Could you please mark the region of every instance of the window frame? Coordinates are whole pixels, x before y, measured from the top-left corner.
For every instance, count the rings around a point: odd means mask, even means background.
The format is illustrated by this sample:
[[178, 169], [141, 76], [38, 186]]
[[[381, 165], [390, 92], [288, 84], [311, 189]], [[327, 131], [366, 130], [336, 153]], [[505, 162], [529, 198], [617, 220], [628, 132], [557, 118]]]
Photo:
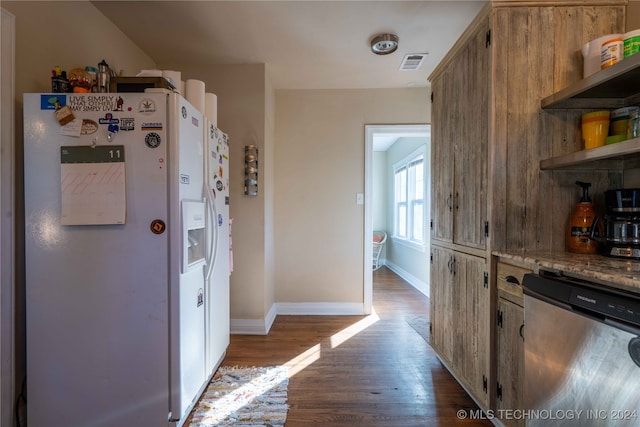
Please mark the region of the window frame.
[[[393, 181], [393, 230], [392, 239], [399, 244], [424, 252], [427, 244], [426, 225], [427, 217], [426, 207], [427, 187], [427, 165], [426, 144], [413, 151], [399, 161], [394, 163], [392, 167]], [[422, 198], [415, 197], [415, 185], [417, 180], [411, 178], [411, 167], [420, 160], [422, 161]], [[419, 240], [415, 239], [412, 233], [415, 227], [414, 212], [414, 207], [416, 203], [422, 204], [422, 235]], [[405, 176], [404, 200], [398, 200], [399, 185], [397, 173], [404, 170]], [[399, 206], [404, 206], [406, 220], [404, 227], [405, 236], [401, 235], [402, 230], [399, 223], [400, 219], [399, 214]]]

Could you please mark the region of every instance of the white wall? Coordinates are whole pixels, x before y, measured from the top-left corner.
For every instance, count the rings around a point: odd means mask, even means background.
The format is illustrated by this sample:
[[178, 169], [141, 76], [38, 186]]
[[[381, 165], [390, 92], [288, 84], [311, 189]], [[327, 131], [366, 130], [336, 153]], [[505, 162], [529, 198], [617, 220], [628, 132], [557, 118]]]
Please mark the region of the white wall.
[[134, 44], [112, 23], [89, 2], [81, 1], [2, 1], [2, 6], [16, 16], [16, 49], [18, 53], [16, 60], [16, 93], [21, 104], [21, 94], [25, 92], [46, 92], [51, 90], [51, 71], [56, 64], [65, 70], [89, 65], [96, 66], [103, 59], [116, 71], [123, 70], [134, 75], [141, 69], [155, 68], [155, 63], [147, 54]]
[[425, 88], [358, 90], [303, 90], [277, 91], [276, 106], [276, 124], [275, 183], [277, 191], [275, 198], [276, 302], [300, 303], [363, 304], [363, 238], [364, 218], [363, 205], [356, 205], [356, 193], [364, 191], [364, 156], [365, 124], [416, 124], [430, 121], [429, 91]]
[[372, 202], [371, 206], [372, 212], [372, 220], [373, 230], [389, 231], [389, 225], [387, 215], [387, 172], [387, 151], [382, 152], [373, 152], [372, 171]]
[[13, 402], [19, 391], [25, 372], [25, 313], [23, 241], [24, 234], [22, 200], [23, 153], [22, 122], [22, 94], [32, 92], [46, 92], [51, 90], [51, 71], [56, 64], [66, 70], [89, 65], [97, 65], [103, 58], [116, 69], [135, 70], [155, 67], [155, 63], [89, 2], [24, 2], [2, 1], [2, 6], [15, 16], [16, 57], [15, 66], [15, 193], [17, 197], [15, 208], [16, 228], [16, 237], [15, 337], [15, 365], [16, 381]]
[[[270, 74], [267, 66], [267, 72], [265, 77], [265, 149], [263, 162], [264, 172], [264, 183], [263, 190], [265, 193], [265, 271], [264, 310], [267, 316], [276, 314], [272, 311], [275, 301], [275, 242], [278, 236], [275, 233], [275, 197], [277, 190], [275, 182], [275, 176], [276, 166], [275, 161], [276, 141], [275, 137], [276, 119], [276, 93], [269, 76]], [[269, 328], [272, 319], [267, 317], [267, 321]]]
[[[233, 219], [234, 270], [230, 279], [230, 288], [232, 328], [237, 331], [239, 323], [253, 322], [252, 328], [264, 328], [264, 320], [274, 301], [273, 230], [274, 165], [273, 157], [275, 109], [274, 93], [271, 87], [264, 64], [229, 65], [214, 65], [165, 63], [157, 65], [163, 69], [181, 70], [183, 80], [193, 78], [204, 81], [207, 92], [216, 93], [218, 101], [218, 127], [230, 135], [230, 215]], [[244, 196], [244, 145], [257, 145], [259, 152], [258, 196]]]

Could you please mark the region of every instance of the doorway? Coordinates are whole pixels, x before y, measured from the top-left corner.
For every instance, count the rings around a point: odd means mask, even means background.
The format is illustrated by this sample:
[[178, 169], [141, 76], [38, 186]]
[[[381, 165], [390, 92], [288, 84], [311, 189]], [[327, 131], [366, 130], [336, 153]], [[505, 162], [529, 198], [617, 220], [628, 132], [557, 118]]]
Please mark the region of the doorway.
[[[394, 255], [411, 257], [408, 263], [416, 266], [420, 271], [416, 273], [412, 267], [404, 268], [403, 263], [387, 262], [389, 268], [428, 297], [429, 270], [428, 253], [430, 232], [427, 226], [430, 213], [430, 125], [365, 125], [365, 155], [364, 258], [364, 311], [368, 314], [372, 312], [373, 296], [373, 278], [372, 263], [373, 251], [372, 238], [374, 227], [378, 229], [384, 227], [388, 235], [384, 250]], [[423, 185], [423, 196], [421, 209], [423, 214], [422, 223], [416, 225], [422, 228], [422, 241], [416, 242], [396, 236], [397, 223], [394, 212], [393, 191], [380, 191], [376, 186], [385, 185], [387, 189], [394, 178], [393, 166], [419, 153], [418, 146], [422, 146], [424, 174]], [[377, 216], [374, 225], [374, 214], [384, 208], [389, 214], [381, 222]], [[378, 153], [394, 151], [387, 160]], [[378, 176], [382, 171], [384, 178]], [[402, 146], [410, 147], [405, 150]], [[382, 164], [385, 169], [380, 170]], [[381, 202], [380, 197], [386, 199]], [[408, 155], [400, 154], [404, 152]]]

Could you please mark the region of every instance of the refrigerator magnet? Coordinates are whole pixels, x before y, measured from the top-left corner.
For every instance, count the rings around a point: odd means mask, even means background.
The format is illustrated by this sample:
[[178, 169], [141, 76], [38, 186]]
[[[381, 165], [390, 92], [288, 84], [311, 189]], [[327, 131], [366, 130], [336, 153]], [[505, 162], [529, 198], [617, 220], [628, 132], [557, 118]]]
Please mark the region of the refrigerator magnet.
[[160, 135], [154, 132], [149, 132], [145, 137], [145, 144], [150, 148], [157, 148], [161, 143], [161, 139]]
[[120, 121], [120, 130], [123, 131], [131, 131], [135, 130], [135, 119], [133, 118], [121, 118]]
[[98, 125], [95, 121], [88, 119], [84, 119], [82, 120], [81, 131], [81, 135], [89, 135], [95, 133], [98, 129]]
[[156, 112], [156, 107], [155, 102], [151, 99], [145, 98], [147, 99], [144, 99], [139, 103], [138, 108], [139, 113], [146, 114], [151, 114]]
[[69, 107], [65, 105], [54, 111], [54, 114], [57, 120], [61, 126], [63, 126], [72, 121], [75, 117], [74, 117], [73, 113]]
[[163, 220], [158, 219], [156, 219], [152, 221], [150, 225], [150, 229], [152, 233], [158, 235], [164, 233], [165, 229], [166, 229], [166, 225]]

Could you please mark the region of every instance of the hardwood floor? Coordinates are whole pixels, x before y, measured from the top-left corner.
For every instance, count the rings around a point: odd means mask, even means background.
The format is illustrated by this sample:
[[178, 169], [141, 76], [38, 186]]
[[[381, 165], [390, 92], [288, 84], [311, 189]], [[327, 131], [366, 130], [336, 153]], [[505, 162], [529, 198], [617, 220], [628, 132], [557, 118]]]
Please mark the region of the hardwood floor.
[[278, 316], [268, 336], [233, 335], [223, 365], [268, 366], [287, 364], [290, 368], [290, 378], [288, 400], [290, 407], [285, 427], [308, 426], [363, 426], [406, 427], [463, 425], [468, 426], [491, 426], [491, 422], [457, 418], [457, 410], [477, 410], [477, 406], [441, 364], [428, 344], [406, 320], [413, 317], [428, 315], [429, 300], [388, 269], [384, 267], [374, 273], [374, 314], [367, 316]]

